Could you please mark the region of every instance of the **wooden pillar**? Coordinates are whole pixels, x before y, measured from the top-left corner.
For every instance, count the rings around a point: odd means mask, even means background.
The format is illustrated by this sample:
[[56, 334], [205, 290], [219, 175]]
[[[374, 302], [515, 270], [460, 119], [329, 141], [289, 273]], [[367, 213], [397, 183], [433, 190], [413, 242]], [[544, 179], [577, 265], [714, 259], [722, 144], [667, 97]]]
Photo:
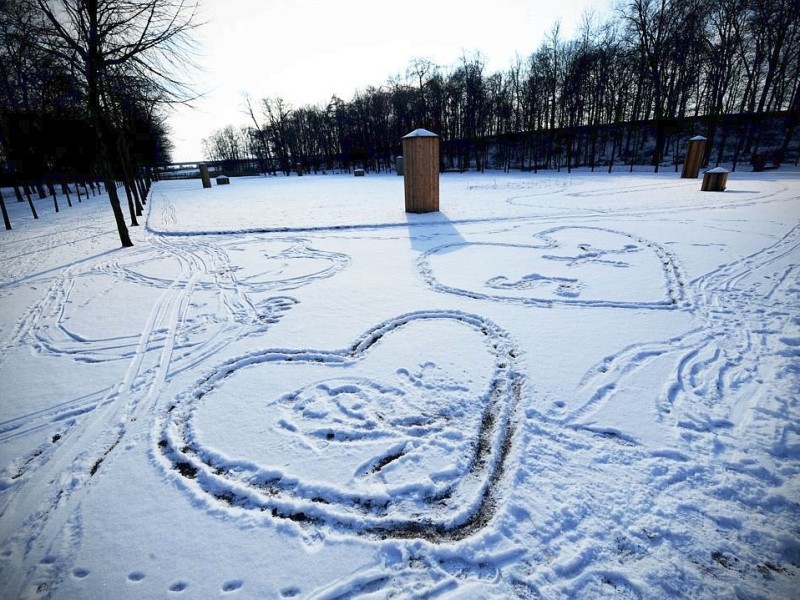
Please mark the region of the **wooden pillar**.
[[726, 188], [728, 175], [729, 171], [721, 167], [718, 167], [705, 172], [701, 186], [701, 191], [724, 191]]
[[707, 138], [698, 135], [690, 139], [683, 165], [681, 178], [697, 178], [704, 157]]
[[439, 210], [439, 136], [424, 129], [417, 129], [402, 138], [404, 163], [405, 212], [416, 213], [435, 212]]
[[200, 174], [202, 181], [203, 188], [211, 188], [211, 182], [209, 172], [208, 165], [204, 163], [200, 163], [199, 165]]

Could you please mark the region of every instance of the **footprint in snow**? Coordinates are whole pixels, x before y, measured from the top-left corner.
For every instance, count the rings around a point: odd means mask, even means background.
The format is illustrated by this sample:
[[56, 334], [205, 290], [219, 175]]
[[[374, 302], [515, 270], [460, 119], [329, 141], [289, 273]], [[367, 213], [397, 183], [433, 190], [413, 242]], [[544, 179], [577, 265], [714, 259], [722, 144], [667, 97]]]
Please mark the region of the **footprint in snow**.
[[189, 584], [184, 581], [178, 581], [169, 586], [169, 591], [175, 593], [179, 593], [184, 591], [188, 588]]
[[239, 590], [243, 586], [244, 582], [241, 580], [230, 580], [222, 583], [222, 592], [227, 593], [233, 592]]

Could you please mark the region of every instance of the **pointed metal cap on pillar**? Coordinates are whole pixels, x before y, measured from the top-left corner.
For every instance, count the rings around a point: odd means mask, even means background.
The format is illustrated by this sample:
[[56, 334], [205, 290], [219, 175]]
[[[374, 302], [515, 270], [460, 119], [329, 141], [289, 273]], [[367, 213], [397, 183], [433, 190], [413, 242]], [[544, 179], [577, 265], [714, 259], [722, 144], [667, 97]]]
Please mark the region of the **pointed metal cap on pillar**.
[[423, 128], [418, 128], [404, 136], [402, 139], [418, 137], [439, 137], [438, 135], [430, 131]]
[[701, 135], [697, 135], [691, 138], [690, 137], [690, 141], [705, 141], [708, 139], [707, 138]]

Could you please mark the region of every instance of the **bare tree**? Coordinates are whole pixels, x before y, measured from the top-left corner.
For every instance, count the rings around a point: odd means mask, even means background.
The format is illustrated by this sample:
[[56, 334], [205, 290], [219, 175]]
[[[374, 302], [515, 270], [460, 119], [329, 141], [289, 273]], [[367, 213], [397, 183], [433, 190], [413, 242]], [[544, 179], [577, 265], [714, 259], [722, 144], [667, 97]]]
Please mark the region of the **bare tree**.
[[[307, 169], [338, 164], [347, 170], [356, 160], [379, 170], [388, 165], [387, 156], [400, 150], [398, 140], [411, 129], [424, 126], [442, 135], [442, 167], [449, 168], [519, 167], [536, 171], [537, 166], [551, 167], [607, 164], [610, 172], [617, 161], [633, 165], [649, 158], [657, 170], [670, 148], [677, 169], [680, 144], [688, 132], [700, 129], [713, 141], [718, 161], [724, 159], [727, 138], [737, 138], [733, 156], [734, 168], [739, 154], [764, 146], [779, 155], [788, 151], [800, 119], [800, 18], [796, 0], [621, 0], [619, 10], [602, 24], [587, 14], [577, 39], [565, 39], [557, 22], [547, 33], [541, 47], [524, 59], [519, 57], [506, 73], [487, 73], [480, 54], [466, 54], [451, 67], [439, 67], [425, 59], [413, 58], [404, 74], [389, 79], [386, 85], [358, 90], [348, 102], [335, 96], [324, 106], [290, 107], [278, 97], [247, 105], [256, 139], [287, 174], [301, 160]], [[787, 123], [784, 134], [760, 126], [776, 120]], [[253, 107], [261, 107], [257, 119]]]
[[245, 93], [244, 100], [247, 114], [249, 115], [254, 127], [251, 131], [251, 137], [255, 137], [257, 142], [255, 146], [255, 154], [261, 165], [261, 170], [265, 175], [269, 170], [274, 176], [275, 172], [272, 163], [272, 157], [266, 133], [260, 124], [256, 115], [250, 95]]
[[229, 125], [215, 131], [208, 137], [202, 140], [203, 150], [206, 159], [216, 161], [237, 161], [243, 159], [248, 153], [247, 129], [243, 127], [237, 128]]
[[46, 26], [40, 33], [41, 43], [48, 52], [69, 64], [84, 88], [87, 116], [95, 131], [97, 146], [97, 163], [105, 182], [122, 246], [132, 245], [116, 191], [112, 154], [113, 141], [110, 102], [108, 97], [111, 79], [125, 75], [150, 81], [159, 91], [160, 98], [166, 102], [188, 101], [191, 97], [188, 87], [175, 75], [187, 62], [187, 54], [191, 49], [190, 33], [197, 25], [197, 2], [190, 0], [31, 0], [46, 18]]
[[293, 155], [293, 143], [294, 133], [291, 126], [292, 107], [281, 98], [264, 98], [261, 102], [261, 107], [266, 124], [266, 128], [281, 169], [286, 175], [290, 174], [295, 157]]

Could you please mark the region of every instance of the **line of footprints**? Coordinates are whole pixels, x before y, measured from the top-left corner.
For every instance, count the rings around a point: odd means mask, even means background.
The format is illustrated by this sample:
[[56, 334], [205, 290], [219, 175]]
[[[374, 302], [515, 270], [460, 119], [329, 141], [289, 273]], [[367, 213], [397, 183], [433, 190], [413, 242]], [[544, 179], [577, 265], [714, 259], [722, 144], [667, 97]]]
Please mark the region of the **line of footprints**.
[[[233, 592], [239, 590], [244, 584], [243, 580], [234, 579], [223, 582], [220, 590], [225, 593]], [[169, 592], [178, 593], [185, 591], [189, 588], [189, 583], [183, 580], [178, 580], [169, 586]], [[127, 575], [128, 582], [135, 584], [143, 581], [146, 577], [145, 573], [138, 571], [133, 571]], [[83, 568], [76, 568], [72, 570], [72, 576], [78, 579], [83, 579], [90, 575], [90, 570]]]

